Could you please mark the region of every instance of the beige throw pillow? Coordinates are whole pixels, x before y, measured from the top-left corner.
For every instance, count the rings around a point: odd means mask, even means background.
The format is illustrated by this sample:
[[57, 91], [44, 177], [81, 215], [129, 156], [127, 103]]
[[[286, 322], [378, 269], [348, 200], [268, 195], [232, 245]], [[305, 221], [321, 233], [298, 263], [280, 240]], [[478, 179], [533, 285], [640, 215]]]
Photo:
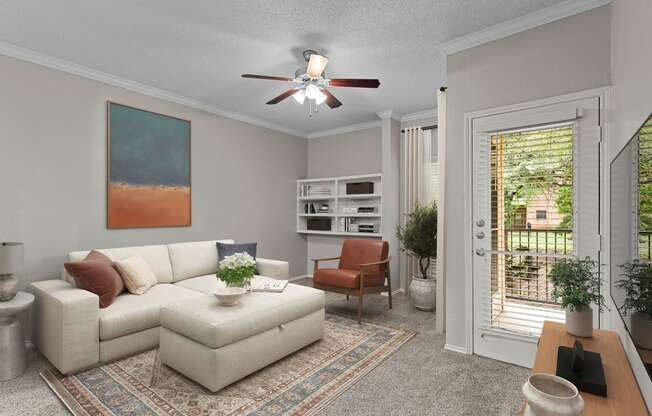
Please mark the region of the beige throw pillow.
[[143, 294], [151, 287], [157, 284], [157, 280], [156, 277], [145, 260], [138, 256], [134, 256], [124, 259], [114, 261], [114, 265], [119, 272], [128, 291], [133, 294]]

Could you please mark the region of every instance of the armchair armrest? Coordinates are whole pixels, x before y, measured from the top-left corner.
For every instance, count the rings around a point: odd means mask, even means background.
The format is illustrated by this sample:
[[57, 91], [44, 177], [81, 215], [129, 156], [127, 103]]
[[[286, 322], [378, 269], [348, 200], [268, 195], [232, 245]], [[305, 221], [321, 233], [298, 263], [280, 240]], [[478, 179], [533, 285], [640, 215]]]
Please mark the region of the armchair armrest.
[[274, 260], [257, 257], [256, 260], [256, 264], [257, 270], [259, 275], [281, 280], [285, 280], [289, 279], [289, 263], [286, 261]]
[[314, 271], [318, 270], [319, 268], [319, 264], [320, 262], [329, 261], [340, 260], [340, 257], [333, 257], [329, 258], [314, 258], [310, 260], [314, 261]]
[[35, 344], [40, 352], [62, 373], [69, 374], [93, 366], [99, 362], [99, 297], [91, 292], [77, 288], [69, 283], [62, 280], [50, 280], [31, 283], [30, 288], [35, 297], [35, 306], [34, 310]]
[[368, 268], [368, 267], [380, 265], [385, 264], [389, 264], [390, 260], [391, 260], [391, 256], [387, 258], [387, 259], [375, 262], [366, 263], [362, 264], [359, 265], [360, 268]]

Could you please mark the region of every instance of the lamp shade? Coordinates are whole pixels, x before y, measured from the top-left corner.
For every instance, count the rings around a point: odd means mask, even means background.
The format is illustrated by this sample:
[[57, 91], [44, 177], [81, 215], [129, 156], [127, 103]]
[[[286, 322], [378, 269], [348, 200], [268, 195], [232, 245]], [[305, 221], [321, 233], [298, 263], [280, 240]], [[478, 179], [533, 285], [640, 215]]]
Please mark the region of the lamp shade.
[[24, 257], [24, 246], [22, 243], [12, 242], [4, 242], [0, 244], [0, 275], [13, 274], [19, 273], [23, 269]]

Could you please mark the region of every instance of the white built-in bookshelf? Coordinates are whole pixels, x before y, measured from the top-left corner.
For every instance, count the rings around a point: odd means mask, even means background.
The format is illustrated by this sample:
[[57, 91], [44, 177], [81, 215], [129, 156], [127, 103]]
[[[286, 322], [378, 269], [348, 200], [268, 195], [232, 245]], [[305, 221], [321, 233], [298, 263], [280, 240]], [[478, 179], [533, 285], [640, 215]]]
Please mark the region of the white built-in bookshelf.
[[[297, 232], [302, 234], [317, 235], [382, 237], [381, 231], [382, 219], [382, 174], [368, 174], [351, 176], [297, 180]], [[362, 182], [372, 182], [374, 192], [361, 194], [347, 194], [347, 184], [359, 183]], [[308, 222], [313, 218], [318, 218], [322, 221], [330, 220], [330, 230], [308, 230]], [[373, 229], [373, 232], [361, 231]]]

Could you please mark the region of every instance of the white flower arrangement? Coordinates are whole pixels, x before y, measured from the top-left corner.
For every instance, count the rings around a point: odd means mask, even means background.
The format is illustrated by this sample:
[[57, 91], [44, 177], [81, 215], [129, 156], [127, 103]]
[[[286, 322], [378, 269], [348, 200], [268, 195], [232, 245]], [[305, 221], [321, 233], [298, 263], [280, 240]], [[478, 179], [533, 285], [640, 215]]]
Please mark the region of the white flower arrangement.
[[223, 260], [219, 262], [219, 267], [216, 274], [217, 278], [223, 281], [228, 285], [237, 286], [242, 286], [249, 282], [254, 276], [256, 269], [256, 262], [252, 256], [245, 252], [242, 252], [227, 256]]

